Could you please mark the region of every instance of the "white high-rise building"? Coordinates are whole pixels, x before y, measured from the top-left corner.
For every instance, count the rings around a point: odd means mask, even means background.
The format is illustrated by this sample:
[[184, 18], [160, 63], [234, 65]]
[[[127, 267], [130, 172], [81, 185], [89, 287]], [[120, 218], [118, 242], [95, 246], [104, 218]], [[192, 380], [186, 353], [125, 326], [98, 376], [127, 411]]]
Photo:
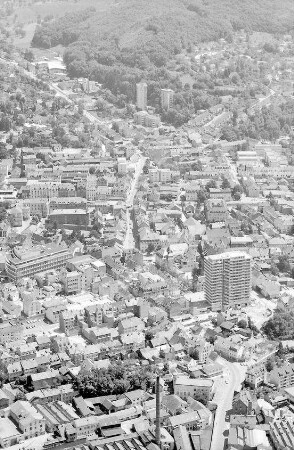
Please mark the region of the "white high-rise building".
[[220, 254], [206, 256], [204, 261], [205, 281], [205, 295], [206, 299], [211, 305], [213, 311], [225, 310], [230, 307], [241, 307], [250, 304], [251, 280], [251, 258], [246, 252], [227, 252]]
[[174, 95], [174, 91], [170, 89], [161, 89], [161, 105], [163, 109], [168, 109], [172, 108], [173, 104]]
[[138, 109], [141, 110], [146, 110], [147, 108], [147, 84], [143, 82], [141, 82], [136, 84], [136, 104]]

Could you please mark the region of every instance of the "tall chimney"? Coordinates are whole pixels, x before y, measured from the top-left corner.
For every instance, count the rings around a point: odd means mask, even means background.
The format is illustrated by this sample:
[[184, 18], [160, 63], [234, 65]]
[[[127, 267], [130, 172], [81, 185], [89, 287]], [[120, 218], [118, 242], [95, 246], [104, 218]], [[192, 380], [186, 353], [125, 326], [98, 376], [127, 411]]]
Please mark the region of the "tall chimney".
[[160, 421], [160, 406], [161, 408], [160, 401], [160, 378], [161, 377], [157, 376], [156, 381], [156, 426], [155, 435], [156, 443], [159, 447], [160, 445], [161, 440]]

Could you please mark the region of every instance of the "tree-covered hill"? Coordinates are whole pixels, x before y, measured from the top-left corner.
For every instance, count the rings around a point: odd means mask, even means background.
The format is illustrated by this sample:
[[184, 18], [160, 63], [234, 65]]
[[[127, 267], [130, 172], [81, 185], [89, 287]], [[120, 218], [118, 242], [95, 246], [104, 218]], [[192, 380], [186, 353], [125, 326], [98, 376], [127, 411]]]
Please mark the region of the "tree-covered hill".
[[97, 0], [97, 8], [87, 13], [75, 13], [46, 24], [37, 29], [33, 41], [33, 45], [47, 48], [59, 44], [67, 45], [78, 40], [90, 40], [97, 47], [111, 47], [122, 49], [126, 47], [139, 48], [146, 45], [155, 45], [171, 51], [177, 51], [188, 44], [227, 35], [234, 30], [242, 28], [259, 31], [278, 32], [284, 32], [293, 27], [294, 11], [294, 4], [292, 0], [152, 0], [120, 0], [109, 4], [109, 8], [99, 9], [99, 0]]
[[32, 43], [34, 47], [49, 48], [60, 44], [66, 47], [65, 59], [71, 75], [90, 75], [96, 72], [98, 65], [109, 67], [129, 67], [143, 70], [151, 66], [162, 67], [175, 55], [197, 43], [222, 37], [227, 38], [235, 31], [239, 29], [277, 33], [283, 33], [290, 30], [294, 23], [294, 0], [145, 0], [118, 0], [109, 3], [109, 8], [99, 8], [99, 3], [105, 0], [97, 0], [97, 7], [73, 13], [57, 19], [45, 22], [37, 28]]
[[[184, 49], [191, 52], [195, 46], [201, 42], [218, 39], [222, 37], [229, 41], [234, 31], [240, 30], [284, 33], [292, 30], [294, 22], [294, 0], [136, 0], [112, 0], [107, 7], [99, 8], [101, 2], [106, 0], [97, 0], [95, 7], [72, 13], [60, 18], [44, 22], [36, 30], [32, 43], [34, 47], [49, 48], [60, 44], [65, 47], [64, 59], [70, 76], [75, 77], [86, 76], [101, 83], [106, 90], [106, 100], [121, 108], [135, 100], [135, 83], [143, 79], [148, 81], [148, 103], [157, 108], [160, 95], [160, 88], [173, 88], [177, 94], [182, 89], [179, 80], [179, 72], [173, 70], [171, 64]], [[176, 98], [175, 103], [178, 107], [178, 111], [169, 111], [177, 117], [163, 119], [177, 126], [186, 121], [190, 114], [191, 99]], [[200, 99], [194, 111], [214, 105], [209, 97], [202, 98], [199, 91], [195, 92], [195, 98]], [[200, 84], [196, 89], [203, 89]]]

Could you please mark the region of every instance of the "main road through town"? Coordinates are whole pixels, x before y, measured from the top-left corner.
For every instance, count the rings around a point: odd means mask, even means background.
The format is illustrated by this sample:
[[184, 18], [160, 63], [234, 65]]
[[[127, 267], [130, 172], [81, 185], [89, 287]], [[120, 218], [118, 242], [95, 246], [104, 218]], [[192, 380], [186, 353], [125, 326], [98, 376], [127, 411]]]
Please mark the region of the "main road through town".
[[237, 364], [229, 362], [219, 357], [218, 361], [224, 368], [224, 380], [226, 381], [219, 390], [217, 397], [217, 409], [215, 415], [214, 425], [212, 437], [210, 450], [223, 450], [224, 446], [224, 442], [225, 438], [224, 433], [227, 428], [226, 423], [226, 412], [232, 408], [232, 402], [235, 390], [239, 390], [239, 385], [243, 382], [244, 378], [244, 372], [243, 367]]
[[126, 232], [124, 241], [123, 246], [124, 250], [132, 250], [135, 246], [133, 235], [132, 221], [130, 215], [131, 208], [133, 207], [134, 201], [137, 191], [139, 178], [142, 173], [145, 164], [146, 158], [140, 154], [138, 161], [136, 163], [134, 176], [127, 196], [126, 203], [127, 208], [126, 211]]

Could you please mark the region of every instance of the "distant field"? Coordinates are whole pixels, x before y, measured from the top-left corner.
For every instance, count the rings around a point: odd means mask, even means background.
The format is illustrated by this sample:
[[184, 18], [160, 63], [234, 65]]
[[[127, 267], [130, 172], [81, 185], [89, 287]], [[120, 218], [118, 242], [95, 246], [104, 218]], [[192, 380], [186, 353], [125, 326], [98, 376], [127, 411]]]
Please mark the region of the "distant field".
[[48, 15], [58, 16], [62, 16], [67, 13], [76, 11], [90, 7], [95, 7], [97, 11], [102, 11], [109, 8], [109, 7], [113, 2], [113, 0], [67, 0], [69, 1], [61, 0], [52, 0], [45, 3], [40, 2], [30, 5], [15, 8], [15, 13], [19, 22], [24, 23], [29, 23], [36, 22], [39, 15], [42, 19], [43, 18]]
[[57, 56], [63, 55], [65, 49], [60, 44], [59, 46], [53, 47], [50, 49], [39, 49], [33, 48], [33, 52], [36, 60], [42, 60], [45, 58], [52, 59]]
[[23, 26], [26, 33], [25, 37], [23, 38], [16, 37], [14, 40], [14, 44], [17, 48], [25, 50], [25, 49], [29, 48], [34, 35], [35, 29], [37, 24], [35, 23], [30, 23]]
[[[97, 12], [102, 12], [108, 10], [115, 0], [52, 0], [45, 2], [40, 2], [32, 4], [28, 4], [20, 7], [16, 7], [14, 13], [17, 17], [17, 22], [24, 24], [24, 29], [27, 35], [23, 38], [15, 37], [14, 44], [18, 48], [23, 50], [29, 48], [36, 28], [38, 18], [42, 19], [48, 15], [52, 15], [55, 17], [64, 16], [65, 14], [85, 9], [89, 7], [95, 7]], [[58, 53], [63, 52], [63, 48], [58, 48]], [[55, 49], [53, 49], [52, 54], [55, 54]], [[44, 54], [43, 50], [42, 54]]]

